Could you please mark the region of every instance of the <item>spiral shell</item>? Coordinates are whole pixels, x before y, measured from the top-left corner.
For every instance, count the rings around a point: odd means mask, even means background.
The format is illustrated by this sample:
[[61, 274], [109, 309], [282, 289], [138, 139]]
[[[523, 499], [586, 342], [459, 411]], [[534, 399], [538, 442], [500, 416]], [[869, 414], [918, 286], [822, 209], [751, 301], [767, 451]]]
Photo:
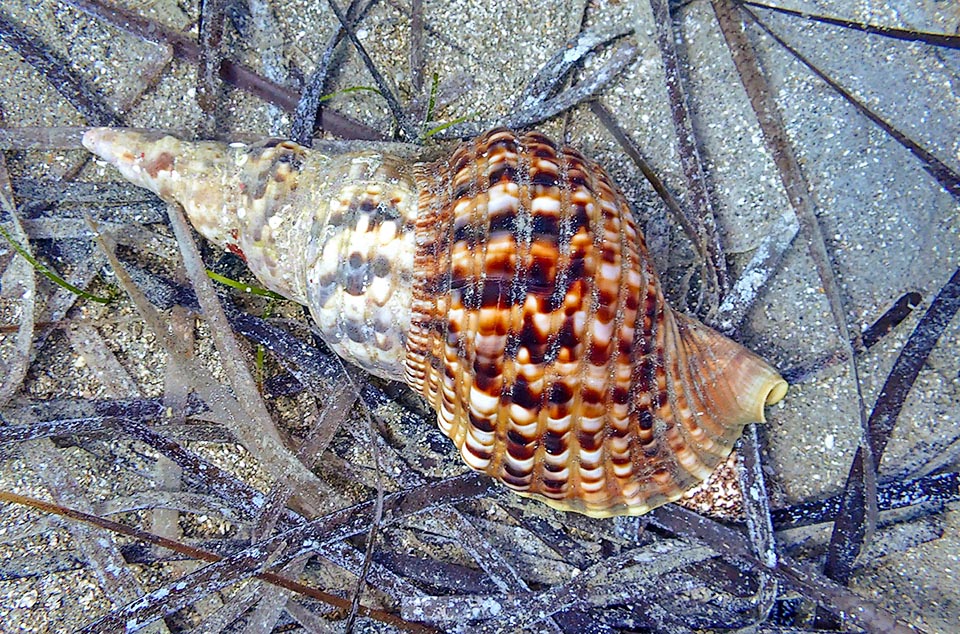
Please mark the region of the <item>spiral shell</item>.
[[436, 409], [441, 430], [452, 439], [468, 465], [554, 507], [599, 516], [643, 513], [677, 498], [704, 479], [728, 456], [745, 423], [763, 421], [763, 406], [781, 400], [788, 387], [775, 370], [751, 351], [667, 306], [643, 239], [624, 198], [601, 167], [568, 147], [559, 148], [541, 134], [494, 130], [459, 146], [448, 161], [416, 162], [374, 151], [330, 155], [283, 141], [254, 145], [186, 142], [124, 130], [94, 129], [85, 134], [84, 145], [116, 166], [131, 181], [183, 205], [199, 233], [242, 257], [265, 286], [308, 306], [326, 342], [341, 356], [380, 376], [405, 381]]

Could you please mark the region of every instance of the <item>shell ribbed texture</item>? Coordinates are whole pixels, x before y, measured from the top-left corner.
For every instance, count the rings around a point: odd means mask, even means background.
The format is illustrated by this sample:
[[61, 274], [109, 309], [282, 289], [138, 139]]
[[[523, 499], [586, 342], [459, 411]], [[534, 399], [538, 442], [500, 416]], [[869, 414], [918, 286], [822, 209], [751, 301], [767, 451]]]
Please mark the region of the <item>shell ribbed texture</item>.
[[[762, 407], [770, 390], [781, 380], [765, 362], [732, 341], [673, 311], [664, 301], [650, 257], [625, 199], [601, 167], [570, 148], [558, 148], [541, 134], [496, 130], [458, 147], [450, 160], [420, 167], [420, 210], [417, 223], [413, 318], [407, 341], [407, 382], [426, 397], [437, 410], [440, 428], [456, 445], [467, 463], [521, 493], [535, 496], [555, 507], [593, 515], [638, 514], [677, 498], [704, 479], [729, 454], [745, 423], [762, 419]], [[740, 394], [730, 379], [747, 381], [750, 394]]]

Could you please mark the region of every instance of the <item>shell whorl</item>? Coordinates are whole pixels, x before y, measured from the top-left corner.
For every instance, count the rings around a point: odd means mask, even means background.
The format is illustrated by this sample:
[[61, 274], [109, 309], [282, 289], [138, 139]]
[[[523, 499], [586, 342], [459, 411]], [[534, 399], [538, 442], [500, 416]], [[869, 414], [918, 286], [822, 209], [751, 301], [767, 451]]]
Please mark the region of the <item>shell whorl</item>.
[[135, 132], [95, 129], [85, 135], [84, 145], [117, 166], [128, 179], [182, 204], [202, 235], [245, 257], [255, 275], [269, 288], [308, 305], [326, 341], [341, 355], [379, 376], [403, 379], [434, 406], [441, 430], [452, 439], [468, 465], [557, 508], [598, 516], [642, 513], [675, 499], [707, 477], [729, 454], [745, 423], [763, 421], [763, 405], [781, 400], [787, 387], [775, 370], [751, 351], [669, 308], [627, 202], [601, 167], [570, 148], [557, 146], [541, 134], [494, 130], [459, 146], [448, 160], [415, 164], [376, 151], [330, 156], [286, 142], [247, 147], [143, 137]]

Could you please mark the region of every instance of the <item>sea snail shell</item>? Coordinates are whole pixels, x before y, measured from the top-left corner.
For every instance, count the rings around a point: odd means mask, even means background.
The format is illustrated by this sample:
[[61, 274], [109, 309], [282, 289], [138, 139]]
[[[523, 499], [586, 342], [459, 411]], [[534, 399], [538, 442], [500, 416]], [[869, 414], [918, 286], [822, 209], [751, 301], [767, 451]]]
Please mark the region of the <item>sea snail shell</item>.
[[436, 408], [440, 428], [455, 443], [468, 465], [554, 507], [595, 516], [636, 515], [676, 499], [708, 476], [728, 455], [746, 423], [763, 421], [763, 407], [783, 398], [788, 385], [765, 361], [731, 340], [673, 310], [665, 302], [643, 238], [622, 195], [599, 165], [539, 134], [494, 130], [460, 145], [449, 159], [431, 163], [408, 161], [376, 151], [328, 155], [285, 141], [253, 145], [186, 142], [115, 129], [92, 129], [84, 137], [84, 146], [116, 166], [127, 179], [183, 206], [199, 233], [242, 257], [266, 287], [308, 306], [326, 342], [340, 355], [378, 376], [405, 381]]

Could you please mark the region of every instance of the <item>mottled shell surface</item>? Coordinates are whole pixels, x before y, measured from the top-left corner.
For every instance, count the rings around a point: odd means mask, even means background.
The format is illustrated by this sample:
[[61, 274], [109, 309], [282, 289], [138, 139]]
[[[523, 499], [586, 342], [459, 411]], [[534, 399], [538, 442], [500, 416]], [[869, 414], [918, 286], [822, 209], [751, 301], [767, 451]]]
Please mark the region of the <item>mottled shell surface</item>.
[[539, 134], [494, 130], [459, 146], [448, 160], [420, 164], [377, 152], [328, 155], [285, 142], [249, 146], [186, 142], [119, 130], [94, 129], [84, 137], [85, 146], [117, 166], [128, 179], [182, 205], [201, 234], [245, 258], [255, 275], [268, 287], [309, 307], [326, 342], [339, 354], [381, 377], [404, 380], [434, 406], [441, 430], [452, 440], [469, 466], [554, 507], [599, 516], [642, 513], [676, 499], [706, 478], [728, 455], [746, 423], [763, 421], [763, 405], [781, 400], [787, 385], [758, 355], [668, 307], [641, 235], [623, 196], [599, 165]]

